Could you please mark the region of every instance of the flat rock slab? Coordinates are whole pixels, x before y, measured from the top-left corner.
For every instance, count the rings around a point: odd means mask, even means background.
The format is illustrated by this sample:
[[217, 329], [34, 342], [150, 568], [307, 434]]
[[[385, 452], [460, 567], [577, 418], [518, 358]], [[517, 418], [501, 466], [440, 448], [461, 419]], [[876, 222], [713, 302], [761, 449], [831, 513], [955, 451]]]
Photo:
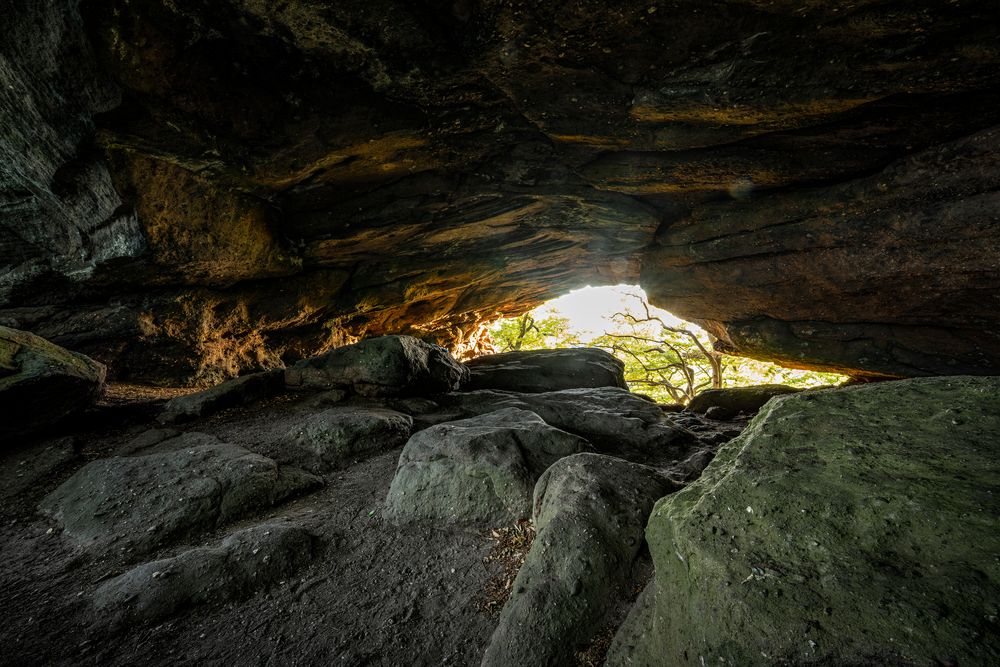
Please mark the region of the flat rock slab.
[[233, 533], [216, 546], [191, 549], [173, 557], [142, 564], [103, 584], [94, 592], [93, 603], [98, 623], [118, 627], [140, 622], [155, 622], [166, 618], [187, 607], [245, 598], [257, 591], [270, 586], [299, 569], [312, 559], [316, 547], [314, 537], [299, 525], [285, 523], [266, 523]]
[[0, 325], [0, 401], [3, 417], [0, 421], [0, 440], [4, 445], [13, 444], [12, 439], [50, 425], [92, 404], [103, 390], [106, 370], [103, 365], [81, 354], [74, 353], [33, 334]]
[[687, 411], [706, 415], [714, 419], [731, 419], [741, 413], [749, 415], [756, 414], [772, 397], [795, 393], [803, 390], [783, 385], [771, 384], [705, 390], [696, 395], [687, 406]]
[[357, 456], [376, 453], [404, 445], [410, 436], [413, 426], [413, 419], [408, 415], [388, 409], [352, 407], [327, 409], [308, 417], [286, 435], [279, 459], [314, 472], [321, 473], [343, 467], [351, 462]]
[[207, 416], [229, 408], [254, 402], [278, 394], [284, 390], [284, 369], [252, 374], [234, 378], [203, 391], [174, 398], [165, 404], [158, 418], [159, 422], [165, 424], [179, 423]]
[[113, 547], [144, 553], [197, 531], [211, 528], [255, 510], [267, 508], [293, 495], [321, 485], [319, 478], [294, 468], [280, 467], [275, 461], [230, 444], [222, 443], [132, 457], [114, 457], [89, 463], [41, 501], [39, 509], [60, 523], [67, 534], [87, 548], [99, 550]]
[[656, 500], [679, 487], [652, 468], [597, 454], [580, 454], [563, 458], [550, 467], [538, 481], [534, 494], [534, 522], [538, 534], [515, 580], [511, 597], [504, 607], [482, 663], [484, 667], [505, 667], [512, 664], [533, 667], [572, 664], [575, 652], [595, 636], [612, 604], [628, 595], [624, 588], [633, 562], [643, 545], [643, 529]]
[[345, 388], [366, 396], [400, 396], [453, 391], [459, 388], [468, 378], [468, 369], [452, 358], [445, 349], [409, 336], [383, 336], [338, 348], [322, 355], [301, 361], [284, 371], [286, 386], [294, 389], [323, 390]]
[[1000, 377], [942, 377], [880, 383], [796, 394], [771, 400], [741, 436], [724, 446], [696, 483], [658, 503], [646, 531], [656, 570], [655, 598], [648, 612], [630, 615], [608, 657], [610, 665], [757, 664], [1000, 664], [1000, 633], [996, 632], [997, 602], [1000, 597], [1000, 457]]
[[608, 387], [627, 388], [624, 377], [624, 363], [603, 350], [593, 348], [571, 348], [565, 349], [519, 351], [481, 356], [465, 362], [471, 373], [465, 390], [492, 389], [530, 393], [554, 391], [577, 388]]
[[587, 441], [546, 424], [538, 415], [526, 410], [508, 408], [480, 416], [433, 426], [412, 436], [404, 448], [387, 497], [385, 515], [396, 522], [426, 519], [478, 522], [499, 525], [530, 517], [532, 494], [536, 479], [553, 463], [563, 457], [591, 449]]
[[440, 404], [467, 414], [481, 414], [495, 410], [510, 407], [533, 411], [552, 426], [584, 437], [601, 450], [635, 449], [640, 456], [648, 456], [657, 452], [670, 456], [681, 453], [688, 445], [696, 440], [694, 434], [670, 421], [655, 403], [623, 389], [611, 387], [574, 389], [532, 394], [483, 390], [472, 392], [461, 392], [439, 397]]

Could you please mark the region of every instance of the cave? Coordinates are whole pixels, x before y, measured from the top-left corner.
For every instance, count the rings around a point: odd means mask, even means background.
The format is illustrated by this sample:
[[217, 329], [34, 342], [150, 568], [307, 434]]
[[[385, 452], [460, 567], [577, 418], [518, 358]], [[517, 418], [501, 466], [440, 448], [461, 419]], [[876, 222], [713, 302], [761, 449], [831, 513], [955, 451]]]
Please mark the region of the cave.
[[[214, 0], [5, 0], [0, 45], [0, 473], [4, 664], [647, 665], [1000, 665], [1000, 6], [993, 0], [668, 0], [545, 3], [534, 0]], [[696, 347], [709, 363], [723, 355], [839, 378], [823, 386], [697, 384], [666, 397], [638, 386], [619, 350], [592, 344], [497, 351], [490, 327], [586, 286], [641, 285], [649, 303], [701, 328]]]

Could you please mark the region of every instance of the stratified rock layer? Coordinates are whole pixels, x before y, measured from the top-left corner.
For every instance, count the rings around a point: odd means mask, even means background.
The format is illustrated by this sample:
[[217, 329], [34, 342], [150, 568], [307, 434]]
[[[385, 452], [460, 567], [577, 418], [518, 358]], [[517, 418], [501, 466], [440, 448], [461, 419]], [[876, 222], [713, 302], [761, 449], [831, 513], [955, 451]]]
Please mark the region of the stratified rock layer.
[[274, 368], [366, 336], [409, 332], [467, 352], [481, 339], [483, 324], [588, 284], [643, 283], [655, 304], [707, 324], [729, 350], [800, 366], [884, 376], [1000, 372], [1000, 257], [997, 136], [1000, 119], [1000, 10], [995, 0], [734, 1], [614, 2], [345, 0], [341, 2], [12, 0], [6, 4], [0, 62], [0, 323], [28, 330], [108, 364], [116, 377], [210, 385], [251, 369]]
[[1000, 434], [1000, 378], [953, 377], [912, 380], [798, 394], [772, 400], [739, 438], [724, 446], [698, 482], [658, 503], [645, 532], [656, 567], [655, 586], [625, 624], [610, 655], [610, 665], [740, 664], [992, 664], [1000, 660], [997, 599], [1000, 594], [1000, 477], [996, 447]]

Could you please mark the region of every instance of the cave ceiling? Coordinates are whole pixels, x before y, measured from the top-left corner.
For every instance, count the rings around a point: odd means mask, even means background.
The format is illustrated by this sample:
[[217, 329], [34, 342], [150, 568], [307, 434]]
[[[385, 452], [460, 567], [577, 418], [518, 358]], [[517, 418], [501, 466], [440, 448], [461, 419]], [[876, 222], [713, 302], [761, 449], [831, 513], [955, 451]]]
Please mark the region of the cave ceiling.
[[114, 377], [167, 382], [212, 382], [251, 368], [273, 366], [366, 335], [413, 332], [456, 348], [473, 343], [479, 326], [587, 284], [642, 283], [654, 303], [708, 327], [725, 350], [792, 365], [876, 376], [1000, 372], [1000, 12], [996, 0], [916, 1], [540, 2], [375, 0], [326, 2], [243, 0], [12, 0], [0, 55], [0, 324], [26, 329], [107, 362]]

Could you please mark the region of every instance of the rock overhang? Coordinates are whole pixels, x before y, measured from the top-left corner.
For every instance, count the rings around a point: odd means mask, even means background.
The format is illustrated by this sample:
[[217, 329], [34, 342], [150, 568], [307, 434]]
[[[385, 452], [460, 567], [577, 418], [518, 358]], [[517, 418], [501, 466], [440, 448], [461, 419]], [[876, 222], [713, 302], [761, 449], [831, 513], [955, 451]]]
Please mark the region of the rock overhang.
[[5, 98], [3, 197], [10, 205], [0, 217], [4, 254], [0, 320], [84, 351], [137, 378], [211, 382], [252, 367], [274, 366], [362, 336], [407, 331], [454, 345], [470, 341], [480, 325], [502, 313], [516, 313], [585, 283], [642, 282], [653, 302], [708, 325], [729, 350], [795, 365], [885, 376], [997, 371], [1000, 268], [995, 130], [1000, 120], [996, 6], [989, 2], [895, 4], [886, 2], [788, 3], [617, 3], [468, 2], [413, 6], [402, 2], [270, 5], [249, 0], [186, 3], [49, 1], [16, 7], [0, 53], [13, 93]]

